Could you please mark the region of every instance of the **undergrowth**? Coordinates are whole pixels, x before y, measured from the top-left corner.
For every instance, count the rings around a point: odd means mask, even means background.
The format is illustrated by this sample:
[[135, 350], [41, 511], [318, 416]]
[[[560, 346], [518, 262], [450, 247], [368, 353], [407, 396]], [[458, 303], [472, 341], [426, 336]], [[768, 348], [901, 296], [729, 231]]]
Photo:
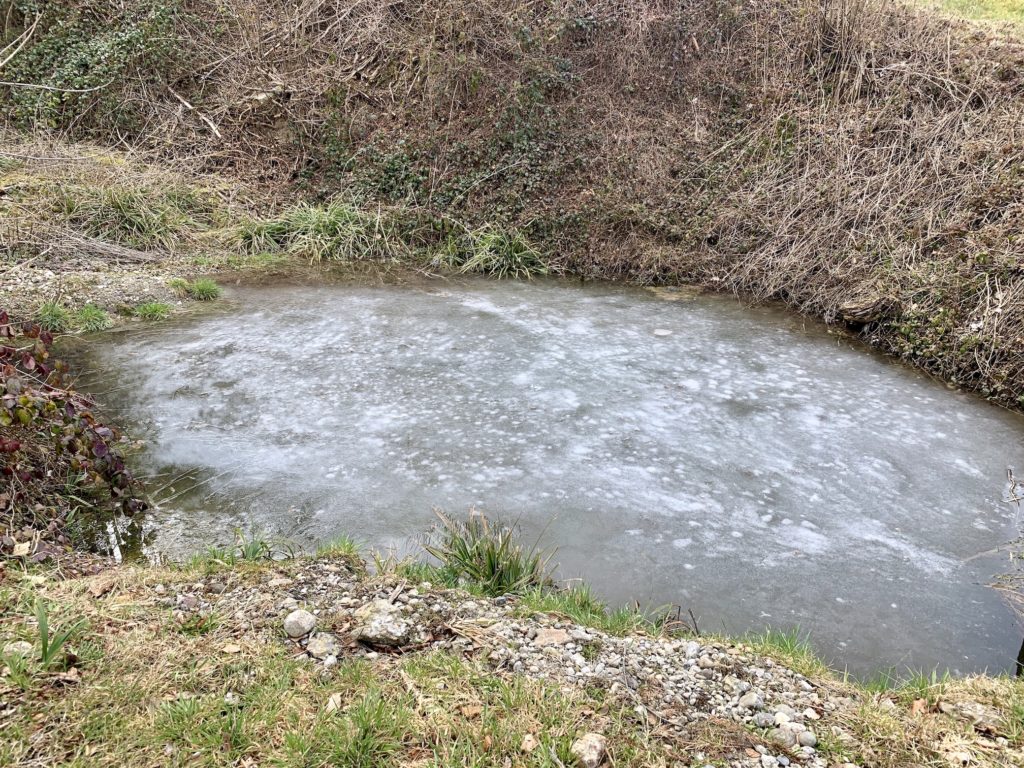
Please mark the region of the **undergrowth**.
[[[74, 137], [137, 147], [217, 167], [294, 204], [271, 217], [250, 214], [228, 249], [237, 264], [289, 252], [312, 261], [401, 259], [500, 276], [526, 276], [551, 272], [653, 283], [690, 282], [786, 303], [802, 312], [850, 327], [872, 344], [1006, 405], [1022, 407], [1024, 364], [1014, 353], [1024, 322], [1020, 227], [1021, 151], [1015, 133], [1024, 118], [1024, 44], [885, 0], [804, 0], [724, 5], [715, 0], [672, 5], [656, 0], [543, 5], [531, 10], [439, 0], [426, 6], [326, 2], [297, 17], [287, 4], [265, 8], [267, 27], [288, 30], [278, 45], [256, 45], [238, 20], [250, 18], [245, 0], [187, 3], [188, 14], [167, 0], [128, 0], [115, 6], [91, 0], [46, 5], [36, 27], [36, 5], [17, 0], [2, 19], [3, 39], [19, 51], [3, 70], [4, 81], [26, 79], [47, 89], [7, 87], [1, 115], [10, 126], [58, 125]], [[177, 250], [204, 231], [204, 206], [147, 184], [148, 205], [129, 190], [75, 191], [61, 210], [83, 231], [120, 243]], [[1012, 0], [944, 1], [965, 13], [1009, 17], [1016, 12]]]
[[81, 510], [111, 506], [130, 516], [146, 508], [119, 450], [119, 433], [100, 422], [91, 411], [91, 401], [73, 390], [67, 366], [52, 357], [53, 334], [38, 323], [14, 323], [6, 312], [0, 311], [0, 477], [0, 551], [19, 557], [29, 557], [66, 542], [64, 528], [69, 518]]
[[338, 200], [322, 205], [299, 203], [273, 218], [251, 220], [241, 225], [238, 236], [242, 248], [251, 253], [262, 253], [280, 250], [307, 259], [312, 263], [323, 261], [352, 261], [364, 259], [390, 260], [400, 258], [408, 249], [390, 216], [380, 211], [368, 213], [347, 202]]

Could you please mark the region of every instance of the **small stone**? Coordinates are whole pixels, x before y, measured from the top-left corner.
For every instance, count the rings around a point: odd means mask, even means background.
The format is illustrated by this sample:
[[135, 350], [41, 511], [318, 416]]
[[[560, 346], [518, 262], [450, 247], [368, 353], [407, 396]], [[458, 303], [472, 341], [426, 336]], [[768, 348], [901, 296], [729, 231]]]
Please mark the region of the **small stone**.
[[384, 599], [376, 599], [356, 610], [353, 615], [358, 623], [354, 631], [355, 639], [371, 645], [396, 647], [424, 641], [425, 633], [415, 625], [412, 620], [403, 614], [403, 608]]
[[757, 694], [753, 692], [748, 692], [739, 699], [738, 704], [740, 707], [751, 710], [759, 710], [763, 708], [764, 704], [763, 699]]
[[289, 637], [296, 638], [300, 638], [312, 632], [316, 625], [316, 618], [310, 612], [300, 609], [295, 610], [288, 614], [284, 621], [284, 630]]
[[764, 712], [758, 712], [754, 717], [753, 721], [755, 726], [761, 728], [771, 728], [774, 724], [774, 717], [770, 713]]
[[311, 637], [306, 647], [307, 652], [315, 658], [321, 659], [325, 659], [330, 656], [336, 657], [340, 652], [340, 645], [336, 637], [329, 633], [320, 632]]
[[221, 594], [225, 592], [227, 588], [226, 584], [222, 582], [216, 581], [211, 581], [207, 587], [207, 591], [214, 594]]
[[569, 633], [562, 629], [542, 628], [537, 630], [536, 634], [532, 640], [533, 646], [540, 647], [559, 645], [564, 645], [571, 640]]
[[791, 748], [797, 746], [797, 736], [794, 731], [776, 728], [769, 733], [769, 738], [775, 743], [787, 748]]
[[607, 740], [603, 735], [595, 733], [586, 733], [574, 742], [570, 747], [570, 751], [576, 759], [577, 765], [581, 768], [597, 768], [605, 759], [607, 748]]
[[807, 747], [815, 747], [817, 744], [817, 739], [815, 734], [809, 730], [804, 730], [798, 734], [798, 742], [800, 746]]
[[34, 646], [29, 642], [23, 641], [13, 641], [6, 644], [3, 649], [4, 656], [27, 656], [32, 654]]
[[791, 720], [790, 716], [786, 713], [781, 711], [777, 711], [774, 716], [774, 724], [777, 726], [781, 726], [790, 722]]
[[767, 754], [763, 754], [760, 758], [760, 764], [762, 768], [777, 768], [778, 764], [778, 760], [773, 756]]
[[289, 586], [293, 583], [292, 579], [284, 577], [280, 577], [272, 579], [267, 583], [268, 587], [273, 588], [277, 588]]

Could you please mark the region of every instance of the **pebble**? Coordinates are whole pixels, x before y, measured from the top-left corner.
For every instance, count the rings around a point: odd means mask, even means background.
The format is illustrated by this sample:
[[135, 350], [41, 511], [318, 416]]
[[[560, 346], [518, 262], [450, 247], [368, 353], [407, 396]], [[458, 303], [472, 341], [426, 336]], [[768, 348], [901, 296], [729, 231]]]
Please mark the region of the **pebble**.
[[792, 730], [777, 728], [769, 732], [769, 738], [775, 743], [787, 748], [791, 748], [797, 746], [797, 736]]
[[815, 747], [817, 744], [817, 737], [811, 730], [805, 730], [800, 732], [797, 738], [800, 746], [807, 747]]
[[603, 735], [595, 733], [586, 733], [571, 745], [570, 750], [580, 768], [596, 768], [604, 761], [607, 750], [607, 739]]
[[336, 657], [340, 652], [340, 644], [337, 638], [333, 634], [320, 632], [312, 636], [308, 642], [306, 648], [307, 653], [316, 658], [321, 659], [325, 659], [330, 656]]
[[29, 641], [13, 641], [6, 644], [3, 648], [3, 654], [6, 656], [27, 656], [32, 654], [34, 647]]
[[312, 632], [316, 625], [316, 619], [314, 615], [306, 610], [295, 610], [288, 614], [284, 620], [284, 629], [287, 635], [292, 638], [300, 638]]
[[764, 701], [757, 693], [749, 692], [739, 698], [738, 705], [744, 709], [758, 710], [762, 709], [764, 705]]

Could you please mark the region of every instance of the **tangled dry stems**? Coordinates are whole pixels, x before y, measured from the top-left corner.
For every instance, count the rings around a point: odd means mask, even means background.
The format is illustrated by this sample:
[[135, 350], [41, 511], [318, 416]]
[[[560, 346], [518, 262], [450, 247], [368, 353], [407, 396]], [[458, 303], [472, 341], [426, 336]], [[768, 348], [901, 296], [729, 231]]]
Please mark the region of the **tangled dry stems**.
[[[455, 217], [476, 228], [494, 221], [522, 229], [546, 254], [551, 266], [576, 273], [654, 283], [688, 280], [762, 299], [780, 299], [811, 315], [853, 322], [872, 343], [1013, 406], [1024, 394], [1024, 284], [1021, 280], [1024, 94], [1024, 52], [1018, 42], [880, 0], [793, 0], [753, 3], [581, 0], [456, 3], [440, 0], [422, 3], [316, 0], [308, 3], [184, 0], [174, 23], [185, 48], [159, 78], [142, 70], [111, 85], [121, 103], [144, 115], [131, 138], [138, 146], [277, 189], [301, 184], [306, 196], [360, 188], [369, 205], [396, 203]], [[97, 97], [95, 108], [75, 119], [74, 130], [109, 139], [118, 117]]]

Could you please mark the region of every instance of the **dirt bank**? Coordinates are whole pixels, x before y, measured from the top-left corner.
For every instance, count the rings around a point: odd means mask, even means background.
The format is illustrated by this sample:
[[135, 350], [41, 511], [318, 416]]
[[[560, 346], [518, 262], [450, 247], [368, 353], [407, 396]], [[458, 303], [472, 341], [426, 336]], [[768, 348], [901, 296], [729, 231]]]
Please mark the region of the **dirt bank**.
[[1022, 242], [1022, 147], [1016, 136], [1024, 117], [1024, 50], [1017, 40], [893, 3], [870, 0], [669, 3], [662, 0], [561, 2], [380, 4], [341, 0], [316, 4], [132, 0], [116, 10], [95, 0], [78, 0], [35, 13], [14, 2], [4, 20], [4, 38], [20, 51], [3, 68], [4, 93], [3, 114], [9, 126], [37, 132], [57, 126], [73, 136], [174, 160], [272, 193], [277, 206], [343, 195], [368, 211], [396, 205], [423, 217], [502, 227], [532, 243], [554, 270], [652, 283], [693, 282], [758, 298], [775, 298], [829, 322], [848, 322], [873, 344], [1013, 407], [1024, 394]]

